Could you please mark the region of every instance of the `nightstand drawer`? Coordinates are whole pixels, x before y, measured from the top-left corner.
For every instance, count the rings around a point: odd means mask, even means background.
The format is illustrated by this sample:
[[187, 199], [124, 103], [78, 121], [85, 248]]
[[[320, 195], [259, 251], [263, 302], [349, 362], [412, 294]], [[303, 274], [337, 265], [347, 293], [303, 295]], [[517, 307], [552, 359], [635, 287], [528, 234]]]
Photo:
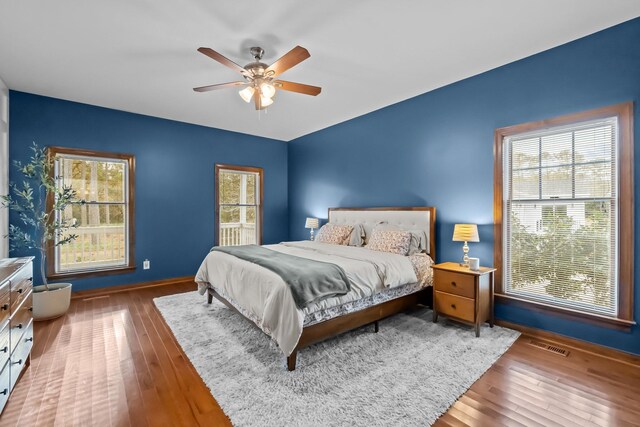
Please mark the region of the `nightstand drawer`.
[[465, 274], [442, 270], [434, 269], [434, 278], [435, 290], [445, 292], [450, 294], [459, 295], [468, 298], [475, 298], [475, 293], [474, 276], [472, 275]]
[[475, 312], [475, 300], [443, 292], [436, 291], [435, 303], [437, 312], [442, 314], [471, 322], [475, 322], [474, 310]]

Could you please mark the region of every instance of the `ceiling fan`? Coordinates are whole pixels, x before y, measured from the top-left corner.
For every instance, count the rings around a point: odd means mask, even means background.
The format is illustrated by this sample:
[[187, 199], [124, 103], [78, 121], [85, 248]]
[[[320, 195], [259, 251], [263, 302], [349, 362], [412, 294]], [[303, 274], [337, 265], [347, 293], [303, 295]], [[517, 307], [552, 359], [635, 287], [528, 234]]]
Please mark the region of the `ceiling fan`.
[[232, 87], [242, 87], [239, 93], [243, 100], [249, 103], [253, 99], [256, 110], [262, 110], [273, 103], [273, 99], [278, 89], [288, 91], [315, 96], [322, 92], [320, 87], [275, 79], [281, 74], [310, 57], [309, 51], [301, 46], [297, 46], [269, 66], [261, 62], [264, 51], [261, 47], [251, 47], [250, 52], [256, 61], [242, 67], [212, 49], [204, 47], [199, 48], [198, 51], [244, 76], [245, 81], [240, 81], [197, 87], [192, 90], [199, 92], [204, 92]]

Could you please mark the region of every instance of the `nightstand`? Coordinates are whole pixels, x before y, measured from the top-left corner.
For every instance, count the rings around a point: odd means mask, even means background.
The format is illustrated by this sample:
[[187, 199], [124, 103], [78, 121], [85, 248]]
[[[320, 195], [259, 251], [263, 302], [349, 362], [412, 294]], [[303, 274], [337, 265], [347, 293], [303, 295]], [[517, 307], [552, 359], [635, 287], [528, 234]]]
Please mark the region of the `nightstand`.
[[433, 307], [433, 322], [437, 324], [438, 316], [442, 315], [475, 326], [476, 337], [480, 336], [480, 325], [488, 320], [491, 328], [494, 322], [494, 273], [496, 269], [487, 267], [480, 267], [480, 271], [474, 271], [457, 263], [450, 262], [433, 265], [434, 302]]

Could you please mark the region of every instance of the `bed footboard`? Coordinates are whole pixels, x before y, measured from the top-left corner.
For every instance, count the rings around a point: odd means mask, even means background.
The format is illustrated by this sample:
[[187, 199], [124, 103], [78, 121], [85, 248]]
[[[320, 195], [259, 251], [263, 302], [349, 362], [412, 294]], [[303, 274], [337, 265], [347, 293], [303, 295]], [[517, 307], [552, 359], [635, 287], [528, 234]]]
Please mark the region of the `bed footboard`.
[[[302, 334], [295, 349], [287, 358], [287, 370], [295, 371], [298, 351], [315, 343], [323, 341], [341, 334], [366, 325], [373, 325], [376, 334], [379, 330], [379, 321], [390, 316], [415, 308], [418, 304], [425, 304], [431, 307], [432, 295], [432, 286], [418, 292], [400, 297], [362, 310], [337, 317], [303, 328]], [[207, 291], [207, 302], [211, 304], [214, 297], [245, 318], [234, 306], [210, 287]], [[253, 325], [258, 328], [251, 320], [247, 318]]]

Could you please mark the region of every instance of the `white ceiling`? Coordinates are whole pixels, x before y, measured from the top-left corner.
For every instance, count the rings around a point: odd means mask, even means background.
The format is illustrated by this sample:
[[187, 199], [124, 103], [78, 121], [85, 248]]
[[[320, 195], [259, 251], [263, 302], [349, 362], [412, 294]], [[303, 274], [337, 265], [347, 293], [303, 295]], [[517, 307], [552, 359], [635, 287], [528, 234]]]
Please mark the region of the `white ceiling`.
[[[94, 1], [86, 0], [0, 0], [0, 76], [11, 89], [287, 141], [601, 30], [640, 15], [640, 0], [450, 0], [446, 1], [370, 0], [287, 1], [123, 0]], [[308, 49], [312, 57], [282, 75], [283, 79], [323, 87], [321, 95], [314, 97], [280, 91], [269, 110], [260, 114], [238, 97], [236, 89], [204, 93], [193, 93], [192, 87], [237, 80], [239, 75], [196, 51], [199, 46], [210, 47], [242, 65], [251, 61], [247, 47], [259, 44], [266, 52], [263, 62], [270, 64], [297, 44]]]

